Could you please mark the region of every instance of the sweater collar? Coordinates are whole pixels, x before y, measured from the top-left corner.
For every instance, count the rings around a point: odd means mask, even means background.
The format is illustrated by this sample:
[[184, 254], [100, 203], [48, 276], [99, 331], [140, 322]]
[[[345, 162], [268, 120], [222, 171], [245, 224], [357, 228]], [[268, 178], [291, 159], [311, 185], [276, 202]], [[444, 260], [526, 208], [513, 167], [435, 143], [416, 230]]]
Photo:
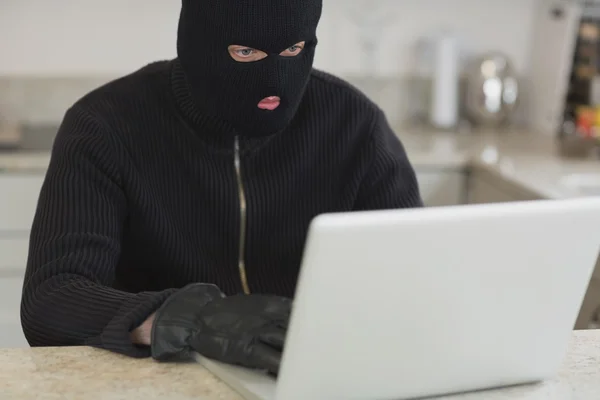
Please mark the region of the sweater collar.
[[206, 114], [199, 110], [194, 101], [188, 86], [185, 74], [178, 59], [177, 58], [172, 61], [170, 77], [171, 87], [177, 109], [186, 124], [194, 131], [204, 139], [211, 142], [211, 144], [229, 145], [233, 142], [236, 132], [234, 128], [225, 121], [216, 117]]
[[[198, 135], [201, 140], [212, 147], [227, 149], [233, 149], [234, 139], [238, 134], [233, 126], [221, 119], [202, 112], [197, 106], [189, 89], [185, 74], [181, 66], [179, 59], [175, 58], [171, 63], [170, 82], [176, 108], [186, 125]], [[265, 145], [272, 139], [281, 133], [263, 137], [253, 138], [249, 138], [239, 135], [240, 147], [243, 153], [253, 153]]]

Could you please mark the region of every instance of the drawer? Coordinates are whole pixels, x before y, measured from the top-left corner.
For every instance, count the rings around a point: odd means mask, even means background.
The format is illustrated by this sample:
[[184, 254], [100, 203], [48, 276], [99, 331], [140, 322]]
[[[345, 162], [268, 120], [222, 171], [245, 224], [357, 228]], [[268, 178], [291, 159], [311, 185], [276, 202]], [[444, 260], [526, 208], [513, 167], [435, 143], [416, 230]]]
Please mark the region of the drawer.
[[25, 270], [28, 256], [29, 232], [20, 232], [19, 234], [15, 233], [14, 236], [3, 233], [0, 234], [0, 272], [8, 269]]
[[45, 176], [41, 174], [9, 173], [0, 173], [0, 232], [13, 231], [29, 231], [35, 214], [39, 195]]

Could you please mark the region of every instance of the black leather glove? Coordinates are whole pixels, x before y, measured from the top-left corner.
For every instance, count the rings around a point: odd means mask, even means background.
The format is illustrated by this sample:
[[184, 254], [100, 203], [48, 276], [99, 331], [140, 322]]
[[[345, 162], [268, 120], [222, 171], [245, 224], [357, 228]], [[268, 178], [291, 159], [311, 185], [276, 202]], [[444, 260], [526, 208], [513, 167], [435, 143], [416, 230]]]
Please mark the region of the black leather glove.
[[265, 370], [273, 374], [278, 373], [291, 307], [291, 300], [286, 298], [262, 295], [237, 295], [226, 298], [216, 286], [207, 284], [192, 284], [183, 288], [167, 299], [160, 309], [156, 312], [152, 330], [151, 345], [152, 358], [159, 360], [164, 360], [188, 354], [195, 351], [206, 357], [229, 364]]

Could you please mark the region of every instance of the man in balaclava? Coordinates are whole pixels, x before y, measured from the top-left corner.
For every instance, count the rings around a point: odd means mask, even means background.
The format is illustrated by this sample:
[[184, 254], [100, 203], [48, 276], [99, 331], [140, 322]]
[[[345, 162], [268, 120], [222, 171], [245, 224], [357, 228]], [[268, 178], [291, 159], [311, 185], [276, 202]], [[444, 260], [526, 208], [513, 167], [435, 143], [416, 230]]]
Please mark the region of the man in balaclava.
[[[284, 129], [294, 117], [302, 99], [311, 73], [317, 39], [316, 30], [321, 13], [321, 1], [229, 1], [183, 1], [178, 34], [178, 50], [179, 60], [195, 105], [204, 114], [223, 122], [226, 126], [227, 133], [237, 133], [246, 137], [270, 136]], [[232, 44], [264, 53], [266, 57], [257, 61], [246, 60], [242, 58], [234, 59], [228, 49]], [[257, 106], [260, 101], [271, 97], [279, 97], [281, 104], [273, 110], [262, 109]], [[286, 49], [303, 42], [303, 50], [294, 55], [285, 55]]]
[[[178, 58], [154, 63], [99, 88], [80, 99], [67, 111], [56, 138], [31, 233], [31, 242], [21, 308], [23, 330], [31, 346], [91, 345], [135, 357], [176, 358], [193, 350], [220, 361], [277, 372], [309, 223], [316, 215], [331, 212], [417, 207], [422, 205], [414, 172], [397, 137], [392, 132], [381, 110], [361, 93], [340, 79], [312, 69], [322, 5], [320, 0], [183, 0], [178, 36]], [[348, 272], [377, 280], [365, 270]]]

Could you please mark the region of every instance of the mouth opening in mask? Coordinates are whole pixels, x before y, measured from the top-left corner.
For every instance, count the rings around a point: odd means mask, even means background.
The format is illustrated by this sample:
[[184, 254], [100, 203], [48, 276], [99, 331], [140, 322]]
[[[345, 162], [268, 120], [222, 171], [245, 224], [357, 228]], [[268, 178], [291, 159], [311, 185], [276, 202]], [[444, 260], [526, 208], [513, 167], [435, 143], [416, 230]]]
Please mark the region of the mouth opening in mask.
[[257, 105], [259, 109], [268, 111], [272, 111], [276, 109], [280, 106], [281, 102], [281, 99], [277, 96], [270, 96], [261, 100]]

